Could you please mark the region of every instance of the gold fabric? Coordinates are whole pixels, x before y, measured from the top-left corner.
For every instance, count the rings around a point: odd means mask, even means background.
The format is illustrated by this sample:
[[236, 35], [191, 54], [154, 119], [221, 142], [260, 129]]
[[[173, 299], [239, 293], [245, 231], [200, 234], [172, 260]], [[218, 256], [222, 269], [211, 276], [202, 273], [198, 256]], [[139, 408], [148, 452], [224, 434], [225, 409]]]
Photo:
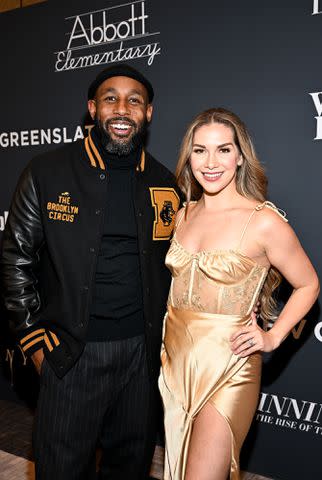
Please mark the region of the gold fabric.
[[210, 314], [185, 310], [179, 310], [169, 306], [165, 329], [164, 348], [161, 355], [162, 371], [159, 380], [159, 385], [164, 405], [166, 442], [164, 480], [184, 480], [185, 470], [193, 420], [206, 402], [211, 402], [221, 415], [227, 420], [232, 439], [231, 480], [239, 480], [239, 452], [254, 415], [258, 399], [261, 369], [261, 354], [256, 354], [246, 359], [240, 359], [232, 354], [229, 345], [229, 337], [237, 328], [248, 323], [249, 317]]
[[250, 316], [268, 272], [267, 268], [260, 265], [237, 249], [227, 250], [203, 251], [193, 254], [187, 251], [174, 236], [165, 262], [172, 273], [172, 281], [168, 302], [168, 309], [165, 319], [161, 361], [162, 365], [159, 381], [159, 386], [164, 406], [166, 443], [164, 480], [184, 480], [190, 438], [194, 418], [206, 403], [210, 402], [226, 420], [231, 432], [232, 452], [230, 475], [231, 480], [239, 480], [239, 452], [250, 425], [257, 406], [260, 382], [261, 366], [261, 354], [256, 354], [240, 359], [232, 353], [229, 342], [230, 336], [240, 327], [251, 323]]
[[171, 285], [168, 303], [176, 308], [212, 313], [246, 315], [251, 312], [267, 274], [267, 269], [243, 254], [238, 250], [228, 250], [202, 251], [197, 254], [192, 254], [183, 248], [174, 236], [166, 258], [166, 265], [171, 271], [173, 280]]

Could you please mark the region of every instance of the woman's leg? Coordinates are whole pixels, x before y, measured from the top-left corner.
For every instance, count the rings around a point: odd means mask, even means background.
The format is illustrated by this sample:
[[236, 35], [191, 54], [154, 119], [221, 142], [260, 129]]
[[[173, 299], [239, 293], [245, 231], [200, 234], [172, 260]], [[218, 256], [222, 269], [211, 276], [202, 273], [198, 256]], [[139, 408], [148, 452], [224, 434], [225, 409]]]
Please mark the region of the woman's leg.
[[213, 405], [207, 403], [198, 414], [194, 422], [189, 448], [188, 455], [186, 472], [184, 480], [226, 480], [229, 474], [231, 462], [231, 432], [226, 420], [216, 409]]

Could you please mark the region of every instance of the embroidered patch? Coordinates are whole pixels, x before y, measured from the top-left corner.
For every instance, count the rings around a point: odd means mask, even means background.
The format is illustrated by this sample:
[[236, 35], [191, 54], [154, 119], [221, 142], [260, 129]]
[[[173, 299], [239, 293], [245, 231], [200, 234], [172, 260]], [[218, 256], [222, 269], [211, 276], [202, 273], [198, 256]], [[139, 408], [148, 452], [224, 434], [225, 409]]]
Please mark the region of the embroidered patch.
[[160, 187], [150, 187], [151, 200], [155, 211], [155, 218], [153, 226], [153, 240], [169, 240], [174, 226], [174, 219], [180, 204], [180, 200], [174, 188]]
[[79, 207], [71, 204], [71, 197], [69, 192], [63, 192], [57, 196], [59, 197], [56, 202], [47, 202], [47, 207], [48, 217], [50, 220], [67, 222], [72, 223], [75, 221], [75, 217], [79, 214]]

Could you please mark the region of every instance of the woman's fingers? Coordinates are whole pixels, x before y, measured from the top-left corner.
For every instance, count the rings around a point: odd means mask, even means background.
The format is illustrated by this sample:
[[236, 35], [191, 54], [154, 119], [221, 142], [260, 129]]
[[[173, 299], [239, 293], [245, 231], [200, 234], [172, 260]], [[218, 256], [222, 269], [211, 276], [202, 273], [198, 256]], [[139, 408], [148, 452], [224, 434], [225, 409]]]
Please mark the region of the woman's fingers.
[[251, 333], [254, 329], [253, 325], [251, 325], [247, 327], [243, 327], [238, 330], [230, 337], [230, 341], [233, 342], [240, 337], [246, 334]]
[[245, 336], [244, 341], [233, 347], [232, 346], [232, 350], [235, 355], [242, 356], [240, 357], [246, 356], [258, 350], [259, 350], [260, 345], [258, 341], [253, 337], [249, 336]]
[[243, 357], [247, 356], [255, 352], [260, 350], [264, 350], [264, 338], [265, 332], [254, 323], [250, 326], [241, 328], [231, 336], [231, 349], [234, 354]]
[[255, 311], [252, 311], [251, 314], [252, 325], [257, 325], [257, 315]]
[[239, 336], [237, 340], [231, 344], [231, 348], [234, 354], [238, 355], [240, 353], [251, 348], [253, 348], [256, 343], [256, 341], [253, 334], [251, 333], [247, 333], [249, 334], [244, 334]]

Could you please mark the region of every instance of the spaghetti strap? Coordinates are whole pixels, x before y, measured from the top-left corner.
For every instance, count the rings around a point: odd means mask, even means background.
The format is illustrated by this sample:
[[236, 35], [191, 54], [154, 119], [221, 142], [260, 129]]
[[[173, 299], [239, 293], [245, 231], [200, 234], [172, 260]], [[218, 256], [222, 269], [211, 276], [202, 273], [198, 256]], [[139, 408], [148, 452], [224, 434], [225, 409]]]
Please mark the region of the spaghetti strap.
[[252, 218], [256, 211], [257, 207], [255, 207], [252, 211], [245, 224], [242, 231], [237, 247], [237, 249], [239, 249], [241, 245], [243, 239], [248, 226]]
[[259, 204], [254, 208], [244, 226], [241, 235], [237, 248], [239, 249], [240, 247], [245, 234], [251, 220], [256, 211], [260, 211], [265, 207], [266, 207], [272, 210], [276, 213], [286, 222], [288, 222], [288, 221], [286, 217], [286, 212], [282, 210], [275, 206], [272, 202], [268, 201], [264, 201], [263, 203]]
[[256, 211], [262, 210], [265, 206], [266, 207], [272, 210], [276, 213], [286, 222], [288, 222], [288, 220], [286, 217], [286, 212], [283, 210], [277, 207], [276, 206], [275, 204], [269, 201], [266, 201], [261, 204], [257, 205], [255, 208]]

